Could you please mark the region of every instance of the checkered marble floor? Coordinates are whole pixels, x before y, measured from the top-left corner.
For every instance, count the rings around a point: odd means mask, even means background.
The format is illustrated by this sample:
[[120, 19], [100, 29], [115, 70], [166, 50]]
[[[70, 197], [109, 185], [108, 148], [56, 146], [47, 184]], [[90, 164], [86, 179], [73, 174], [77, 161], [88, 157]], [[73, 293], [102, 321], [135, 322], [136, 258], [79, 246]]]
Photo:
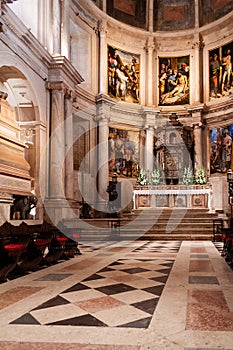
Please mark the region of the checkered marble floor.
[[7, 350], [139, 350], [232, 350], [233, 328], [233, 273], [221, 255], [221, 245], [206, 241], [159, 241], [85, 242], [79, 244], [82, 255], [0, 285], [0, 350]]
[[[129, 258], [125, 257], [115, 261], [79, 282], [64, 290], [54, 297], [50, 299], [11, 322], [11, 324], [32, 324], [55, 325], [90, 326], [105, 327], [121, 327], [148, 328], [160, 297], [173, 265], [175, 257], [167, 258], [163, 258], [163, 252], [173, 254], [178, 253], [181, 242], [147, 242], [132, 250], [132, 254]], [[69, 275], [58, 275], [44, 275], [41, 280], [52, 280], [69, 277]], [[101, 245], [92, 246], [83, 245], [83, 249], [87, 251], [94, 251], [100, 249]], [[143, 252], [151, 256], [150, 258], [143, 258]], [[154, 257], [153, 254], [159, 252], [162, 257]], [[107, 252], [101, 256], [110, 256]]]

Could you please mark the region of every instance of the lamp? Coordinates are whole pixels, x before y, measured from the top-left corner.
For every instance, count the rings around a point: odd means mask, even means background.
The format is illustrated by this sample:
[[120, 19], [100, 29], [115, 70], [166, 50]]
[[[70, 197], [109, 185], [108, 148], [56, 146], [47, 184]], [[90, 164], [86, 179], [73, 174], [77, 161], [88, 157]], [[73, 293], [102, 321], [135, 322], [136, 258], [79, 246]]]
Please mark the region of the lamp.
[[118, 179], [117, 181], [117, 179], [118, 177], [116, 173], [113, 173], [112, 178], [112, 182], [113, 184], [117, 184]]

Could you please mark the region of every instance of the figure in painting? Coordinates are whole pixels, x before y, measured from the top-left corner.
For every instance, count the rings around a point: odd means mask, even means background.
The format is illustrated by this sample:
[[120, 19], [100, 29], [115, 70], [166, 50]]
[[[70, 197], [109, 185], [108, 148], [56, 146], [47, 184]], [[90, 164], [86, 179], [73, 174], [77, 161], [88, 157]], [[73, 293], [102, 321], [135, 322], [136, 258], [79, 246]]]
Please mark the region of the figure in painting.
[[140, 72], [139, 55], [133, 55], [129, 53], [121, 51], [109, 46], [108, 49], [108, 94], [116, 99], [128, 102], [139, 103], [140, 87]]
[[160, 67], [159, 82], [160, 101], [160, 105], [167, 105], [184, 104], [189, 103], [189, 71], [188, 57], [175, 57], [166, 60], [169, 61], [169, 66], [164, 64], [164, 58], [162, 59]]
[[176, 80], [172, 82], [174, 88], [169, 92], [163, 95], [161, 99], [162, 104], [166, 103], [170, 98], [178, 96], [179, 98], [183, 94], [185, 93], [187, 86], [188, 83], [186, 75], [183, 75], [181, 71], [179, 71]]
[[231, 162], [232, 146], [232, 138], [228, 129], [226, 129], [223, 131], [222, 150], [222, 172], [226, 172], [230, 167]]
[[109, 138], [108, 142], [109, 148], [109, 169], [110, 173], [116, 173], [120, 176], [125, 176], [130, 177], [137, 176], [136, 171], [137, 163], [139, 158], [138, 149], [138, 136], [139, 138], [138, 132], [129, 131], [121, 129], [109, 128]]
[[228, 91], [230, 89], [231, 83], [232, 64], [231, 61], [231, 50], [227, 49], [222, 59], [222, 79], [221, 90], [223, 95], [224, 91]]
[[220, 62], [218, 58], [218, 55], [215, 53], [211, 59], [210, 64], [210, 68], [211, 86], [211, 96], [216, 98], [219, 97], [220, 97], [219, 92], [219, 86], [220, 68]]
[[231, 126], [227, 128], [220, 128], [214, 129], [212, 130], [210, 135], [211, 147], [211, 160], [210, 158], [211, 173], [215, 173], [218, 172], [225, 173], [230, 169], [232, 160], [232, 141]]

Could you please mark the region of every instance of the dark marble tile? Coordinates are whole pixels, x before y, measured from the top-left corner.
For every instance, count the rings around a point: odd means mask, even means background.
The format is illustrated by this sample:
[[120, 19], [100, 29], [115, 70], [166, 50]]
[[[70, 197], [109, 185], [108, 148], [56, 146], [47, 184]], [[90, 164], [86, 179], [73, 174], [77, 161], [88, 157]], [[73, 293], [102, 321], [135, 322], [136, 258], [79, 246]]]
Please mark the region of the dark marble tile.
[[95, 255], [97, 256], [111, 256], [114, 254], [108, 253], [101, 253], [99, 254]]
[[41, 304], [32, 310], [32, 311], [34, 310], [38, 310], [42, 309], [56, 306], [69, 304], [69, 301], [66, 300], [60, 296], [57, 296]]
[[125, 292], [133, 290], [135, 290], [136, 289], [128, 285], [121, 283], [120, 284], [116, 284], [107, 286], [100, 287], [95, 289], [97, 290], [108, 295], [110, 295]]
[[121, 270], [130, 274], [134, 274], [148, 271], [150, 270], [138, 267], [137, 269], [136, 267], [134, 268], [123, 269]]
[[24, 315], [9, 323], [12, 324], [25, 324], [36, 325], [40, 325], [40, 323], [29, 313], [28, 313]]
[[103, 277], [97, 274], [94, 274], [90, 276], [82, 281], [82, 282], [87, 281], [101, 279], [103, 279]]
[[90, 289], [90, 288], [86, 286], [81, 283], [78, 283], [76, 284], [62, 292], [63, 293], [67, 293], [77, 291], [88, 289]]
[[151, 318], [153, 317], [148, 317], [144, 319], [141, 319], [131, 322], [121, 325], [118, 326], [118, 328], [121, 327], [138, 328], [146, 328], [144, 329], [148, 328], [151, 321]]
[[50, 274], [43, 276], [37, 279], [34, 280], [36, 281], [60, 281], [73, 275], [74, 274]]
[[107, 267], [104, 268], [98, 271], [98, 273], [112, 271], [114, 271], [114, 269]]
[[154, 295], [159, 296], [161, 295], [164, 287], [164, 285], [158, 285], [160, 286], [156, 286], [147, 288], [143, 288], [142, 290], [146, 291]]
[[93, 326], [106, 327], [107, 325], [93, 316], [88, 314], [89, 315], [85, 315], [68, 319], [66, 319], [51, 323], [46, 324], [48, 325], [61, 325], [80, 326]]
[[208, 254], [192, 254], [191, 253], [190, 258], [209, 258]]
[[157, 282], [164, 283], [165, 284], [169, 276], [167, 274], [166, 276], [162, 276], [150, 278], [150, 280], [156, 281]]
[[218, 279], [214, 276], [189, 276], [189, 283], [192, 284], [219, 284]]
[[108, 265], [110, 266], [121, 265], [123, 263], [121, 262], [118, 261], [114, 262]]
[[152, 315], [153, 315], [155, 309], [159, 300], [159, 296], [158, 298], [155, 298], [132, 304], [131, 305], [139, 309]]

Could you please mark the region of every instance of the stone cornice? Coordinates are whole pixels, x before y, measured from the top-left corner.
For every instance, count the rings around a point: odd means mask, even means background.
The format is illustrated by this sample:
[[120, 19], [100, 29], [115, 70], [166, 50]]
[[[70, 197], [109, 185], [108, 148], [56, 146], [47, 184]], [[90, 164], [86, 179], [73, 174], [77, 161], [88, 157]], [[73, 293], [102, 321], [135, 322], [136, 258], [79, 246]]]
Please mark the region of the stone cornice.
[[63, 81], [67, 86], [71, 86], [73, 88], [78, 84], [79, 84], [84, 81], [84, 80], [78, 72], [70, 62], [65, 56], [55, 56], [57, 57], [53, 57], [49, 67], [49, 75], [48, 73], [49, 81], [52, 82], [59, 81]]
[[[38, 67], [38, 72], [42, 70], [43, 65], [45, 69], [48, 67], [51, 60], [51, 56], [48, 52], [40, 43], [31, 32], [30, 29], [25, 26], [8, 6], [3, 5], [3, 14], [1, 17], [1, 21], [3, 24], [3, 28], [5, 32], [1, 34], [2, 41], [18, 54], [22, 55], [28, 61], [30, 56], [31, 61], [30, 66]], [[17, 37], [17, 41], [21, 41], [23, 43], [17, 46], [16, 39], [13, 37]], [[38, 65], [38, 60], [41, 62]]]

